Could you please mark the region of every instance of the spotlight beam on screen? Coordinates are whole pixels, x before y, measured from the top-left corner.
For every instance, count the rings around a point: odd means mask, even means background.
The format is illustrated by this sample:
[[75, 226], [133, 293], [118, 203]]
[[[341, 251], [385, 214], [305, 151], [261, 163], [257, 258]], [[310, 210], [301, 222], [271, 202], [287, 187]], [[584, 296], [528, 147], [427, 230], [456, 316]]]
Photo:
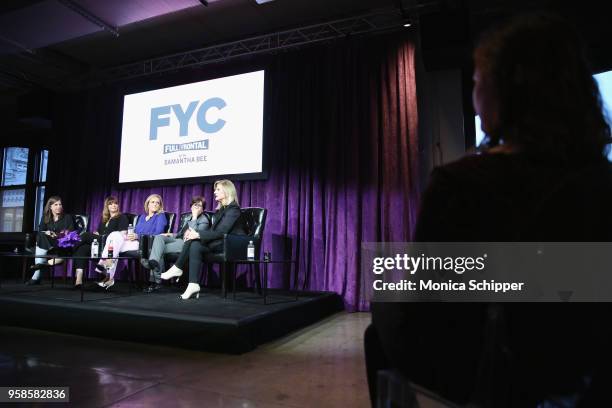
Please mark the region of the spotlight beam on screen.
[[[600, 92], [603, 104], [604, 111], [609, 124], [612, 125], [612, 71], [607, 71], [593, 76], [599, 87]], [[479, 146], [482, 142], [485, 136], [484, 132], [481, 129], [481, 122], [479, 116], [475, 116], [475, 146]], [[612, 162], [612, 148], [608, 155], [608, 159]]]
[[166, 180], [195, 179], [207, 177], [251, 175], [255, 178], [263, 173], [263, 138], [264, 70], [128, 95], [124, 96], [119, 183], [130, 183]]

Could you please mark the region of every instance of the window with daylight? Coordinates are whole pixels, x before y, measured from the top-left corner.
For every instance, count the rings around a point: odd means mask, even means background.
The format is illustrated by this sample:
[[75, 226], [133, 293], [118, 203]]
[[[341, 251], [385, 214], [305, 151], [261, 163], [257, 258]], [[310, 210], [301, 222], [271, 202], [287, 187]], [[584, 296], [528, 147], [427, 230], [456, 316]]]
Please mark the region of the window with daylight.
[[[24, 212], [30, 208], [34, 210], [34, 221], [42, 215], [42, 209], [45, 189], [48, 157], [48, 151], [31, 149], [24, 147], [6, 147], [1, 150], [2, 171], [1, 175], [0, 196], [1, 201], [0, 212], [0, 232], [23, 232]], [[29, 200], [36, 200], [30, 204]]]

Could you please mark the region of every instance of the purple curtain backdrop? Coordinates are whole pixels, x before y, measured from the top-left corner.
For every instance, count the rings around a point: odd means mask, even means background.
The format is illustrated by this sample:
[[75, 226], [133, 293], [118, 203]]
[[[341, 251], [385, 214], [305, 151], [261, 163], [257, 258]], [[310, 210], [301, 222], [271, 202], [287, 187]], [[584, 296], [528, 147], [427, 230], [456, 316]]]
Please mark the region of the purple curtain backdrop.
[[[104, 197], [110, 194], [118, 196], [123, 212], [142, 213], [144, 200], [149, 193], [161, 193], [167, 211], [178, 213], [186, 212], [192, 195], [204, 195], [209, 210], [214, 207], [211, 183], [186, 185], [177, 180], [176, 185], [141, 188], [120, 189], [113, 185], [118, 178], [122, 98], [124, 94], [261, 68], [266, 68], [265, 129], [269, 168], [268, 180], [236, 182], [240, 205], [263, 207], [269, 209], [262, 248], [273, 253], [273, 258], [290, 257], [297, 260], [300, 288], [318, 291], [334, 291], [342, 295], [349, 310], [368, 310], [360, 267], [361, 242], [370, 241], [408, 241], [415, 223], [419, 191], [416, 94], [413, 40], [409, 37], [396, 34], [367, 39], [355, 39], [255, 60], [244, 61], [231, 67], [201, 68], [179, 76], [148, 78], [135, 83], [109, 85], [76, 94], [57, 97], [55, 126], [58, 142], [50, 156], [48, 194], [62, 195], [67, 211], [91, 214], [91, 229], [98, 225]], [[278, 287], [287, 286], [287, 278], [273, 272], [269, 284]]]

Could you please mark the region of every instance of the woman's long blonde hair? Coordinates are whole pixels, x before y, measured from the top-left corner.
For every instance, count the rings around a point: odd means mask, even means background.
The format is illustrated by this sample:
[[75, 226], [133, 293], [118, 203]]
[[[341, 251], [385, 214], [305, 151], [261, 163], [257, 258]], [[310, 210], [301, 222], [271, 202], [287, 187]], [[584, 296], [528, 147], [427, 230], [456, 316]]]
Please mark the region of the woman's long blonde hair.
[[218, 201], [216, 209], [220, 209], [222, 205], [226, 206], [233, 202], [239, 205], [238, 200], [236, 189], [233, 183], [230, 180], [225, 179], [219, 180], [214, 183], [214, 190], [219, 186], [224, 192], [226, 197], [224, 203]]

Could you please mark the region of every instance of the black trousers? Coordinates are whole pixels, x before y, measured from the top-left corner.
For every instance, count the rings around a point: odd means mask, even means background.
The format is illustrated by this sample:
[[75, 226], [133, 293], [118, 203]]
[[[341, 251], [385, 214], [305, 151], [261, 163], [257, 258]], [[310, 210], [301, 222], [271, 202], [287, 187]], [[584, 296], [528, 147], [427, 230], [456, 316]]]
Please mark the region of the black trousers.
[[[73, 255], [76, 257], [85, 257], [90, 256], [91, 252], [91, 245], [94, 239], [98, 240], [100, 247], [103, 246], [101, 242], [101, 236], [87, 232], [83, 232], [80, 236], [81, 240], [80, 244], [74, 248]], [[83, 270], [87, 267], [88, 261], [84, 259], [75, 259], [74, 264], [76, 269], [83, 269]]]
[[51, 237], [47, 235], [43, 232], [37, 232], [36, 239], [36, 245], [40, 248], [48, 250], [57, 246], [57, 239]]
[[188, 259], [189, 263], [189, 283], [199, 283], [201, 279], [201, 267], [205, 254], [213, 252], [221, 252], [223, 247], [213, 247], [212, 249], [198, 240], [190, 240], [185, 242], [182, 250], [175, 264], [179, 269], [184, 269]]

